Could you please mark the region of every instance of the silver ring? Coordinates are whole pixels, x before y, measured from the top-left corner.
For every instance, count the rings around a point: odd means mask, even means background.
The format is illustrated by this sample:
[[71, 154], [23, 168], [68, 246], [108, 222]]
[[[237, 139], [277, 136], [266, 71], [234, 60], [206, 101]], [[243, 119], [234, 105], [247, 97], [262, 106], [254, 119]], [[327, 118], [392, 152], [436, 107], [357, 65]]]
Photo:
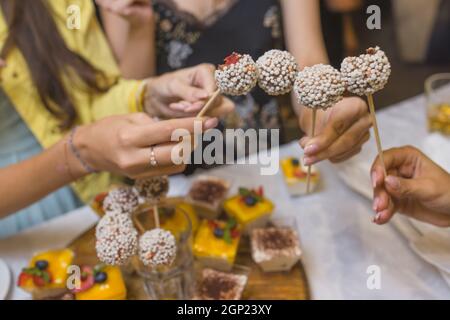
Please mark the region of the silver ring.
[[152, 167], [156, 167], [158, 166], [158, 162], [157, 162], [155, 153], [154, 148], [152, 145], [150, 148], [150, 164]]

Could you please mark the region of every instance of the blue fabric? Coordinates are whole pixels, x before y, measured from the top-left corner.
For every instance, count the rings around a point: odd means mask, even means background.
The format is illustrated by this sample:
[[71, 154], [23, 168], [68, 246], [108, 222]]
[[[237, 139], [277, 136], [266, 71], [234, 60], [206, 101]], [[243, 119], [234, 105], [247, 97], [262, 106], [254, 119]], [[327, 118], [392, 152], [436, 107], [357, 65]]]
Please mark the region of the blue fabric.
[[[4, 91], [0, 89], [0, 168], [6, 167], [29, 158], [42, 152], [42, 148], [34, 136], [23, 121], [9, 100]], [[82, 204], [70, 188], [71, 187], [64, 187], [31, 206], [5, 218], [0, 220], [0, 239], [14, 234], [22, 230], [41, 223], [80, 207]], [[31, 180], [30, 183], [36, 183]]]

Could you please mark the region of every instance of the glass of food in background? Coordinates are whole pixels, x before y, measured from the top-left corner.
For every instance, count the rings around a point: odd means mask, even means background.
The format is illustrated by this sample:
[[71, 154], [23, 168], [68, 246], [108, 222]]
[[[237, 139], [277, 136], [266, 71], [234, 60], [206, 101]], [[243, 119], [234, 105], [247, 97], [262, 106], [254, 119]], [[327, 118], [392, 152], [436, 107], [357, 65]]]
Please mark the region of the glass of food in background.
[[[150, 299], [155, 300], [183, 300], [192, 298], [195, 281], [192, 248], [192, 227], [191, 214], [187, 211], [184, 203], [179, 199], [171, 199], [169, 198], [161, 202], [158, 206], [158, 210], [161, 229], [169, 231], [175, 236], [177, 248], [175, 261], [169, 266], [153, 268], [146, 266], [140, 261], [137, 262], [137, 271], [142, 280], [144, 288]], [[143, 205], [135, 215], [138, 222], [145, 230], [149, 231], [155, 228], [153, 205]]]
[[428, 127], [431, 132], [439, 132], [450, 136], [450, 73], [438, 73], [440, 74], [435, 74], [427, 78], [425, 82], [425, 91], [427, 102], [427, 111]]

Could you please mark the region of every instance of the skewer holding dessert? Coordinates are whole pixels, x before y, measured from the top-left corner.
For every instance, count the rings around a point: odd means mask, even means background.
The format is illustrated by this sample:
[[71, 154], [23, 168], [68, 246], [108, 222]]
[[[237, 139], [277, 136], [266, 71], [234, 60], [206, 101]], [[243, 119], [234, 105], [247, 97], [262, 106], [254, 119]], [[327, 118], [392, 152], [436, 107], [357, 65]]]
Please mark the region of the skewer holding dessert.
[[386, 169], [385, 170], [382, 148], [375, 111], [375, 107], [373, 97], [374, 93], [383, 89], [387, 83], [391, 72], [391, 65], [385, 53], [378, 47], [372, 48], [368, 48], [365, 54], [355, 57], [348, 57], [344, 59], [341, 65], [341, 74], [347, 86], [348, 91], [357, 95], [361, 96], [365, 95], [367, 98], [372, 119], [379, 157], [380, 157], [385, 172], [385, 176], [387, 176]]
[[[299, 103], [308, 108], [312, 109], [312, 128], [311, 137], [315, 137], [317, 110], [326, 110], [334, 105], [338, 102], [343, 99], [343, 95], [345, 91], [345, 83], [339, 71], [329, 65], [318, 64], [310, 67], [306, 67], [298, 73], [294, 88]], [[307, 193], [310, 193], [311, 172], [312, 172], [311, 166], [308, 166], [307, 181]]]

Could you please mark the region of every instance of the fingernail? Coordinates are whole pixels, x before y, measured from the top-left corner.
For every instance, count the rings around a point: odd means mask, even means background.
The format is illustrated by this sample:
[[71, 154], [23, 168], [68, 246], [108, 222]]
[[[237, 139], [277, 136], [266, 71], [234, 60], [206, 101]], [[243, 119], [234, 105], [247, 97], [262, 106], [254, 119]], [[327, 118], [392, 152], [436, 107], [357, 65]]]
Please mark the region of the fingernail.
[[377, 186], [377, 175], [375, 171], [373, 172], [372, 172], [371, 176], [372, 184], [373, 188], [376, 188]]
[[373, 205], [373, 210], [376, 211], [377, 211], [379, 204], [380, 201], [378, 197], [377, 196], [374, 200]]
[[304, 150], [305, 154], [312, 154], [318, 151], [318, 146], [315, 144], [310, 144], [312, 145], [307, 145]]
[[391, 188], [396, 190], [400, 189], [400, 182], [397, 177], [391, 176], [387, 176], [385, 180], [386, 184], [391, 187]]
[[307, 166], [311, 165], [315, 163], [315, 158], [313, 157], [304, 157], [303, 162], [305, 166]]
[[216, 118], [212, 118], [207, 120], [206, 120], [204, 124], [205, 131], [206, 130], [207, 130], [217, 127], [217, 126], [219, 122], [220, 121]]
[[304, 138], [300, 139], [299, 142], [300, 146], [303, 146], [305, 143], [307, 139], [305, 136]]
[[380, 218], [380, 213], [377, 213], [373, 219], [372, 220], [373, 223], [378, 223]]

